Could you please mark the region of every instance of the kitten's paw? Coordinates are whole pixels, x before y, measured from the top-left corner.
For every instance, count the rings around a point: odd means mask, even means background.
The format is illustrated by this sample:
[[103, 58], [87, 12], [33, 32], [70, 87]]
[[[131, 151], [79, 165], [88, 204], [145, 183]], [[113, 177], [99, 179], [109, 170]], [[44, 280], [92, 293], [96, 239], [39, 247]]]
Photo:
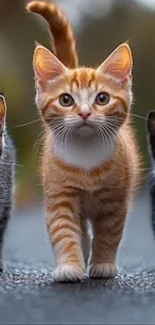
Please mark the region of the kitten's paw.
[[101, 263], [97, 264], [91, 264], [89, 268], [89, 273], [90, 277], [95, 278], [114, 278], [117, 274], [117, 266], [116, 268], [115, 264], [109, 263]]
[[57, 267], [53, 272], [52, 274], [54, 282], [55, 281], [58, 282], [75, 282], [79, 281], [83, 279], [85, 275], [83, 270], [79, 268], [75, 268], [74, 266], [70, 265], [64, 265]]

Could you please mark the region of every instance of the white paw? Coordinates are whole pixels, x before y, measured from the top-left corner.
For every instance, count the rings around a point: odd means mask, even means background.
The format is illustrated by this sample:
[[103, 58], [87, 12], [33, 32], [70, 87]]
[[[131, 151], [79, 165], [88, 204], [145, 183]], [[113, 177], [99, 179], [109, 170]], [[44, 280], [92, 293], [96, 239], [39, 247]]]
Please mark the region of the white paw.
[[74, 266], [70, 265], [61, 265], [54, 270], [52, 274], [53, 278], [54, 281], [59, 282], [76, 282], [82, 280], [84, 277], [84, 272], [83, 270], [79, 268], [75, 268]]
[[90, 277], [97, 278], [112, 278], [116, 276], [117, 274], [117, 269], [115, 265], [116, 264], [108, 263], [100, 263], [98, 264], [91, 264], [89, 268], [89, 271]]

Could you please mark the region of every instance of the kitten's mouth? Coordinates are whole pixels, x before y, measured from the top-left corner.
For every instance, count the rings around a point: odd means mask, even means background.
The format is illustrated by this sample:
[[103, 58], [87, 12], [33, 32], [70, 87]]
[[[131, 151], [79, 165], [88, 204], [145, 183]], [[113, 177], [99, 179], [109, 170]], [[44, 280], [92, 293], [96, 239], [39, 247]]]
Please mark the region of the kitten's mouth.
[[87, 122], [84, 122], [80, 124], [81, 125], [76, 126], [75, 131], [75, 133], [81, 136], [82, 137], [87, 137], [93, 135], [93, 134], [95, 131], [95, 129], [93, 125]]

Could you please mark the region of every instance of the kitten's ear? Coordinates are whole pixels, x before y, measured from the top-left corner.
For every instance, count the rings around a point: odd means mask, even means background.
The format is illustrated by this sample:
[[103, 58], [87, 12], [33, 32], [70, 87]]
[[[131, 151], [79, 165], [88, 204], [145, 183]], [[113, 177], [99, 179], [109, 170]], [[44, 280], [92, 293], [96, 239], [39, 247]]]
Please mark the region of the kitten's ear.
[[147, 118], [147, 128], [149, 133], [153, 136], [155, 136], [155, 111], [150, 111]]
[[40, 45], [38, 45], [35, 50], [33, 60], [33, 66], [35, 74], [36, 77], [42, 90], [44, 90], [46, 83], [49, 80], [53, 80], [65, 72], [67, 69], [56, 57], [54, 54], [44, 47]]
[[0, 96], [0, 123], [2, 123], [5, 117], [6, 113], [6, 103], [5, 99], [1, 94]]
[[115, 81], [117, 82], [117, 81], [121, 83], [122, 85], [127, 83], [129, 80], [132, 74], [132, 70], [133, 64], [132, 54], [130, 48], [127, 43], [123, 43], [115, 49], [107, 59], [99, 66], [98, 71], [101, 73], [106, 74], [110, 77]]

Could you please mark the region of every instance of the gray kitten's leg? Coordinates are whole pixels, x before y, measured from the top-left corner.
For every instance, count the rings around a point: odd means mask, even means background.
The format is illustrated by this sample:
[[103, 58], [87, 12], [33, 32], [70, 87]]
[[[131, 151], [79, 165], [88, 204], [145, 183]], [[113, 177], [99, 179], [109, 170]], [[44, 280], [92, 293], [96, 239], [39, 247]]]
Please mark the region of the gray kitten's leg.
[[10, 218], [11, 207], [9, 205], [8, 207], [4, 207], [3, 214], [2, 212], [2, 217], [0, 219], [0, 272], [4, 271], [3, 270], [2, 253], [3, 245], [4, 237], [6, 230], [9, 218]]

